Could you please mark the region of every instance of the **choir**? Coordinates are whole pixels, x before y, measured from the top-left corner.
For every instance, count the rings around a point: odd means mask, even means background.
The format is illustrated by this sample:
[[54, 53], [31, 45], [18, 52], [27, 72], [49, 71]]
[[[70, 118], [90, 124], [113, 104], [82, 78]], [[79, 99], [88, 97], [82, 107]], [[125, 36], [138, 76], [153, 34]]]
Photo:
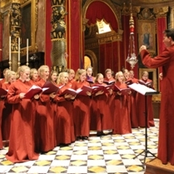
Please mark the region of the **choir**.
[[[0, 94], [0, 149], [3, 149], [3, 141], [9, 141], [9, 149], [6, 155], [7, 159], [13, 162], [21, 162], [29, 160], [34, 160], [38, 158], [40, 153], [48, 152], [58, 145], [68, 145], [77, 140], [83, 141], [88, 139], [91, 129], [97, 132], [96, 136], [101, 136], [105, 134], [105, 130], [109, 130], [110, 133], [117, 134], [124, 134], [131, 133], [131, 128], [145, 127], [144, 118], [144, 109], [143, 96], [129, 88], [129, 83], [140, 83], [140, 78], [139, 80], [135, 78], [132, 70], [130, 71], [126, 70], [117, 72], [114, 77], [113, 71], [110, 69], [106, 69], [105, 74], [98, 73], [94, 78], [91, 66], [86, 69], [78, 69], [76, 73], [72, 68], [66, 71], [58, 74], [56, 71], [49, 72], [49, 66], [43, 65], [38, 69], [31, 69], [24, 65], [19, 67], [17, 73], [6, 69], [4, 72], [4, 79], [0, 81], [1, 88], [7, 91], [7, 95]], [[34, 95], [34, 97], [26, 98], [25, 95], [34, 85], [42, 88], [46, 82], [50, 81], [54, 85], [56, 90], [54, 92], [48, 93], [41, 92]], [[150, 108], [148, 112], [148, 126], [154, 126], [152, 108]], [[143, 72], [141, 80], [145, 83], [149, 81], [147, 72]], [[152, 98], [148, 98], [148, 103], [152, 103]]]

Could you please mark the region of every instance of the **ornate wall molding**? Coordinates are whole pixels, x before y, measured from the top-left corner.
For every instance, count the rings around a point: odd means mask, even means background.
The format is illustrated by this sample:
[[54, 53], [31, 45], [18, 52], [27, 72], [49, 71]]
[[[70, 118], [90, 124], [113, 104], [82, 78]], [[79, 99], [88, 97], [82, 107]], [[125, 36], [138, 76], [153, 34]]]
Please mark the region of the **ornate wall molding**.
[[112, 31], [107, 33], [101, 34], [97, 34], [96, 37], [98, 38], [98, 42], [99, 44], [103, 44], [109, 42], [122, 41], [122, 38], [123, 30], [119, 30], [117, 34], [115, 31]]
[[129, 4], [123, 3], [122, 10], [122, 15], [129, 16], [132, 11], [134, 17], [135, 15], [136, 17], [137, 13], [141, 12], [140, 11], [140, 6], [132, 6], [131, 8], [131, 4], [127, 5]]
[[170, 28], [174, 28], [174, 6], [172, 6], [170, 10]]
[[153, 10], [154, 14], [155, 12], [156, 17], [165, 17], [168, 11], [169, 11], [169, 7], [167, 6], [163, 6], [165, 7], [154, 7]]
[[141, 20], [155, 20], [155, 15], [152, 10], [153, 9], [147, 8], [143, 8], [145, 9], [142, 9], [140, 13], [138, 15], [138, 19]]

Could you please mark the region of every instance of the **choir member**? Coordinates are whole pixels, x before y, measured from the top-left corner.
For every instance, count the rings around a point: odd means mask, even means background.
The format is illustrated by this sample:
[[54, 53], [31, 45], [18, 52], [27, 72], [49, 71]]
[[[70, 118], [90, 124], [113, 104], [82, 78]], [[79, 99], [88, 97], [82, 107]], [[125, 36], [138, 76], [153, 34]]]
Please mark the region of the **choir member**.
[[32, 68], [30, 71], [30, 79], [32, 83], [33, 81], [33, 84], [36, 84], [39, 80], [38, 72], [36, 68]]
[[[11, 117], [12, 108], [12, 104], [8, 103], [6, 99], [6, 96], [3, 101], [2, 99], [1, 105], [2, 104], [4, 105], [1, 107], [2, 111], [2, 134], [3, 140], [5, 140], [7, 144], [8, 142], [10, 133]], [[12, 83], [16, 81], [16, 72], [12, 71], [9, 70], [6, 74], [5, 76], [5, 80], [7, 80], [2, 84], [2, 88], [8, 91], [9, 88]]]
[[86, 79], [89, 83], [93, 84], [95, 80], [95, 77], [93, 75], [93, 68], [91, 67], [87, 67], [86, 70], [87, 78]]
[[34, 141], [33, 120], [34, 116], [33, 107], [34, 106], [31, 100], [29, 99], [25, 99], [25, 93], [29, 90], [32, 85], [29, 81], [25, 81], [29, 78], [30, 71], [29, 67], [25, 66], [21, 66], [20, 68], [19, 75], [19, 79], [12, 83], [8, 90], [7, 99], [7, 101], [11, 104], [13, 104], [12, 107], [11, 125], [10, 129], [9, 148], [7, 153], [6, 156], [7, 159], [13, 162], [22, 162], [28, 160], [34, 160], [38, 159], [38, 154], [34, 152], [35, 146]]
[[[139, 93], [137, 95], [137, 109], [138, 125], [141, 127], [145, 127], [146, 125], [145, 118], [145, 114], [143, 113], [147, 112], [145, 110], [145, 96]], [[147, 114], [148, 120], [147, 127], [154, 126], [153, 111], [152, 99], [152, 95], [148, 95], [150, 96], [147, 96], [147, 105], [148, 103]], [[151, 86], [148, 87], [152, 87], [152, 80], [150, 78], [149, 80], [149, 75], [147, 71], [143, 71], [141, 79], [140, 78], [139, 82], [145, 84], [143, 85], [147, 85], [150, 84]]]
[[103, 82], [104, 80], [103, 74], [99, 73], [97, 73], [95, 81], [94, 86], [97, 86], [101, 87], [101, 86], [105, 87], [100, 90], [93, 95], [92, 100], [92, 107], [91, 120], [90, 122], [92, 131], [93, 130], [97, 130], [97, 136], [104, 135], [103, 130], [112, 130], [113, 128], [113, 121], [110, 110], [108, 102], [108, 95], [110, 95], [109, 92], [110, 89], [108, 89], [106, 88], [109, 85], [107, 85]]
[[[76, 138], [78, 139], [87, 140], [89, 136], [90, 130], [90, 111], [91, 97], [90, 99], [91, 93], [88, 91], [87, 90], [86, 96], [81, 95], [77, 95], [76, 99], [74, 102], [74, 106], [75, 110], [74, 117], [75, 133]], [[86, 80], [86, 70], [82, 69], [78, 69], [76, 75], [76, 80], [73, 84], [72, 88], [76, 90], [77, 89], [81, 88], [84, 86], [90, 86], [90, 85]]]
[[[67, 73], [68, 71], [69, 83], [72, 84], [75, 80], [75, 71], [72, 69], [68, 69]], [[72, 86], [72, 85], [71, 84], [71, 86]]]
[[50, 81], [55, 85], [57, 85], [58, 73], [57, 71], [53, 70], [52, 70], [50, 74]]
[[115, 83], [115, 79], [113, 77], [113, 73], [111, 69], [106, 69], [105, 72], [104, 83], [108, 84], [112, 84]]
[[[138, 120], [136, 111], [137, 107], [136, 102], [137, 92], [133, 90], [132, 90], [131, 94], [128, 97], [128, 103], [129, 111], [131, 122], [131, 127], [133, 128], [137, 128], [138, 126]], [[128, 71], [127, 69], [124, 69], [124, 76], [126, 81], [124, 82], [128, 85], [134, 83], [138, 83], [138, 79], [134, 78], [134, 74], [133, 70]]]
[[[55, 139], [54, 122], [54, 108], [51, 100], [49, 99], [53, 97], [53, 94], [47, 95], [49, 94], [42, 94], [42, 92], [39, 96], [39, 98], [34, 101], [35, 103], [36, 112], [35, 121], [35, 135], [36, 151], [41, 152], [46, 152], [51, 150], [55, 147], [56, 143]], [[49, 68], [47, 65], [43, 65], [38, 69], [40, 79], [36, 84], [41, 87], [43, 86], [48, 79], [49, 77]]]
[[[113, 133], [118, 134], [124, 134], [131, 133], [131, 126], [130, 117], [128, 109], [128, 96], [126, 95], [130, 95], [130, 92], [126, 94], [121, 93], [120, 91], [116, 91], [115, 94], [115, 100], [114, 115], [114, 129]], [[116, 73], [115, 78], [116, 80], [115, 85], [120, 89], [127, 89], [127, 84], [125, 83], [125, 79], [123, 73], [120, 71]]]
[[134, 71], [132, 70], [129, 71], [129, 76], [133, 83], [138, 83], [138, 79], [134, 77]]
[[9, 70], [10, 69], [6, 68], [3, 70], [3, 75], [5, 77], [0, 80], [0, 87], [2, 87], [2, 84], [6, 81], [5, 78], [6, 74]]
[[59, 145], [64, 144], [62, 145], [67, 145], [75, 141], [74, 129], [73, 114], [73, 100], [74, 100], [76, 95], [72, 95], [67, 93], [62, 96], [60, 96], [62, 92], [66, 91], [65, 90], [70, 88], [68, 82], [68, 73], [66, 72], [61, 72], [58, 77], [58, 79], [57, 83], [59, 87], [61, 87], [58, 93], [55, 97], [54, 100], [56, 103], [56, 116], [55, 121], [56, 127], [55, 125], [56, 141], [57, 143], [55, 144]]

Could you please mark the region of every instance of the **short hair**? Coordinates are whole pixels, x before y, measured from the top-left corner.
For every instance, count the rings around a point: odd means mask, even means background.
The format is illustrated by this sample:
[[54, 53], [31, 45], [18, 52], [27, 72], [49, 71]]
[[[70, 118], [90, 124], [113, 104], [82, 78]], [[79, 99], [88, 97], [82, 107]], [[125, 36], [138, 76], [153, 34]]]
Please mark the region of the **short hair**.
[[168, 38], [171, 37], [174, 42], [174, 29], [166, 29], [164, 32], [164, 33]]

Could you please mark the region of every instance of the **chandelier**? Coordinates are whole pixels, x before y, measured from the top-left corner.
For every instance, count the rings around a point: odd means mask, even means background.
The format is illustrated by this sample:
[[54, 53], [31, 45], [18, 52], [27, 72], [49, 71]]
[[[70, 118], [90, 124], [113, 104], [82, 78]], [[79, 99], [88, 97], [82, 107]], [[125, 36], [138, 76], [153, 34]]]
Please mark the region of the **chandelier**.
[[135, 46], [134, 31], [134, 21], [132, 11], [132, 6], [130, 2], [131, 9], [130, 7], [131, 14], [130, 12], [129, 27], [129, 32], [130, 30], [129, 37], [129, 42], [128, 51], [128, 55], [126, 60], [130, 65], [132, 70], [135, 66], [135, 65], [138, 61], [137, 57], [135, 53]]

